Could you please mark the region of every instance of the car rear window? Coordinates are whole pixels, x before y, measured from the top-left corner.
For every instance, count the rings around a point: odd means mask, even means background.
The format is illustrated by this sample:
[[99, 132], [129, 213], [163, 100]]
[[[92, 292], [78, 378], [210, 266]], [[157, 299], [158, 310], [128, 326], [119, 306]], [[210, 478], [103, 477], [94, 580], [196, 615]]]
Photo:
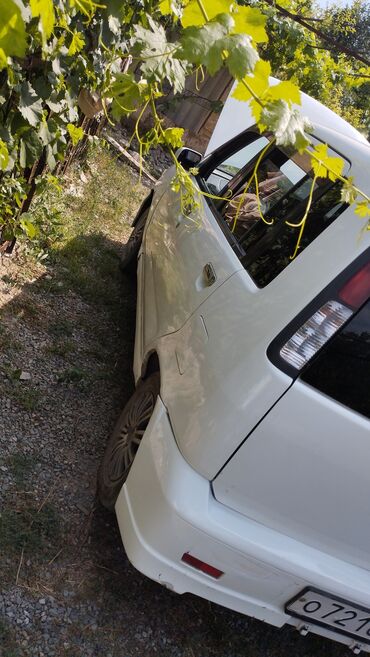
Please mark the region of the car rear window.
[[300, 379], [339, 402], [365, 416], [370, 418], [370, 299], [362, 308], [328, 344], [318, 354], [303, 373]]
[[[289, 265], [294, 254], [299, 232], [297, 225], [304, 215], [311, 188], [313, 175], [310, 156], [271, 145], [262, 159], [257, 172], [257, 181], [250, 178], [257, 158], [269, 143], [270, 136], [264, 136], [248, 133], [248, 143], [240, 144], [234, 152], [227, 151], [224, 158], [216, 156], [214, 168], [207, 165], [203, 181], [209, 193], [228, 198], [209, 202], [218, 216], [222, 218], [238, 246], [238, 257], [258, 287], [264, 287]], [[312, 203], [297, 256], [340, 215], [346, 206], [341, 200], [341, 185], [319, 177], [315, 184]], [[346, 174], [350, 168], [346, 162]], [[331, 156], [337, 154], [329, 149]], [[261, 220], [260, 209], [265, 220]], [[249, 180], [248, 190], [244, 189]]]
[[[311, 178], [301, 179], [300, 184], [294, 186], [281, 197], [280, 202], [265, 215], [268, 220], [275, 214], [273, 225], [267, 225], [260, 220], [239, 242], [245, 251], [245, 255], [241, 259], [243, 264], [257, 285], [262, 288], [269, 283], [283, 270], [291, 263], [298, 237], [297, 228], [290, 227], [287, 223], [299, 223], [304, 213], [311, 182]], [[315, 191], [315, 198], [308, 216], [297, 256], [308, 246], [337, 218], [346, 207], [341, 200], [341, 185], [328, 186], [327, 182], [318, 180]]]

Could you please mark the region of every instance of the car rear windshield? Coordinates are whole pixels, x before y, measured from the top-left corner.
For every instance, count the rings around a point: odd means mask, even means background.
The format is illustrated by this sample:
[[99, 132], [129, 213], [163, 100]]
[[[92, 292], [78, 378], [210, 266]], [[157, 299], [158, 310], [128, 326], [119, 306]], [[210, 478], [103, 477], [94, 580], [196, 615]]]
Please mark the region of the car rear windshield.
[[369, 418], [370, 416], [370, 299], [366, 304], [320, 352], [303, 373], [300, 379], [346, 406]]

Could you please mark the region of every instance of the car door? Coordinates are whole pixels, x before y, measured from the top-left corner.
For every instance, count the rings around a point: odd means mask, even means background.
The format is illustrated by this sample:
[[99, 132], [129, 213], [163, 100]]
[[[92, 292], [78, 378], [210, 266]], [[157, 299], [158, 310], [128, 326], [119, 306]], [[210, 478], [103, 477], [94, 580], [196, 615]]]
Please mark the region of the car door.
[[146, 232], [143, 252], [144, 286], [144, 308], [143, 347], [145, 353], [156, 338], [179, 330], [195, 310], [231, 276], [242, 267], [239, 259], [237, 242], [226, 228], [224, 220], [218, 221], [208, 203], [205, 193], [217, 196], [225, 192], [236, 173], [253, 159], [267, 142], [266, 138], [254, 133], [249, 133], [231, 147], [221, 148], [205, 161], [210, 187], [200, 191], [198, 179], [192, 177], [194, 185], [194, 200], [199, 207], [192, 209], [184, 203], [181, 192], [172, 190], [175, 168], [165, 174], [165, 191], [152, 214]]
[[[370, 299], [365, 304], [318, 354], [288, 391], [256, 428], [213, 482], [214, 494], [219, 501], [257, 521], [347, 561], [370, 569], [370, 517], [369, 508], [370, 486], [369, 470], [370, 454]], [[370, 270], [368, 266], [368, 279], [370, 284]]]

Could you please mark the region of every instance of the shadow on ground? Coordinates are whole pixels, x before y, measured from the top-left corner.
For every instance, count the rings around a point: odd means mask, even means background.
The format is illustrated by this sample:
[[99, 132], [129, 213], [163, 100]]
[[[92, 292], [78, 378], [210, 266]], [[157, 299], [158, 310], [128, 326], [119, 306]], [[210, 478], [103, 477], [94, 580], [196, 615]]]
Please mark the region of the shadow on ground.
[[118, 264], [122, 245], [94, 232], [74, 239], [63, 250], [55, 251], [47, 268], [28, 272], [33, 282], [23, 282], [23, 263], [5, 262], [0, 270], [0, 345], [2, 352], [0, 371], [1, 421], [0, 560], [2, 588], [0, 595], [0, 656], [5, 657], [155, 657], [271, 657], [276, 656], [341, 657], [346, 651], [333, 643], [310, 636], [303, 638], [290, 628], [278, 630], [190, 595], [178, 596], [150, 581], [131, 566], [124, 552], [114, 517], [97, 504], [95, 497], [96, 472], [106, 441], [120, 410], [133, 390], [132, 367], [135, 314], [135, 283], [119, 274]]

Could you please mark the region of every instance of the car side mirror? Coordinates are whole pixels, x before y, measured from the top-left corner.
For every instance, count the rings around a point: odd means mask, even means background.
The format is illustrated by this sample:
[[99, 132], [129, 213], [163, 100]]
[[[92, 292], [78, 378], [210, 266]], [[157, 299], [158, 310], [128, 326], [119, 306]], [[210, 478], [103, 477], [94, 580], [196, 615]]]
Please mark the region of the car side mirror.
[[187, 170], [198, 165], [202, 159], [202, 154], [192, 149], [186, 147], [182, 147], [176, 151], [176, 157], [179, 163]]

